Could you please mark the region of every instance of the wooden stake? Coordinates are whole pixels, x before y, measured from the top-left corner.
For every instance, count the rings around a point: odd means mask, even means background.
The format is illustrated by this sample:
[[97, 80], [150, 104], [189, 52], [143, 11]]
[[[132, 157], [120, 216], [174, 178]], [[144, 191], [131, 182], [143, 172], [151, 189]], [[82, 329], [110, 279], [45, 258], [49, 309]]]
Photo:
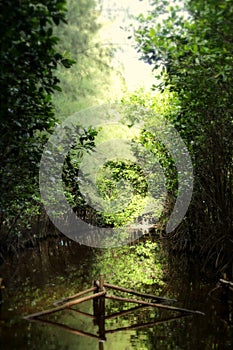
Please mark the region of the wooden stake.
[[80, 296], [84, 295], [85, 294], [93, 291], [97, 289], [97, 287], [95, 286], [90, 288], [86, 290], [85, 290], [73, 295], [63, 299], [59, 300], [55, 302], [54, 301], [54, 305], [58, 305], [64, 303], [62, 302], [66, 302], [72, 299], [77, 298]]
[[155, 303], [150, 303], [142, 300], [138, 300], [134, 299], [120, 297], [107, 295], [105, 297], [109, 299], [117, 300], [127, 302], [137, 303], [139, 304], [151, 306], [165, 309], [170, 310], [178, 311], [188, 313], [198, 314], [201, 315], [205, 315], [205, 314], [199, 311], [190, 310], [182, 308], [175, 307], [167, 305]]
[[100, 274], [100, 281], [99, 285], [100, 291], [103, 291], [104, 289], [104, 275], [102, 274]]
[[[97, 280], [94, 281], [94, 285], [95, 285], [97, 289], [96, 290], [97, 292], [101, 291], [101, 289], [106, 292], [106, 290], [104, 286], [105, 284], [102, 276], [102, 282], [99, 281]], [[102, 283], [102, 286], [101, 284]]]
[[[97, 325], [97, 318], [99, 314], [99, 305], [98, 298], [94, 298], [93, 301], [93, 311], [94, 317], [93, 321], [94, 325]], [[99, 282], [96, 280], [94, 280], [94, 285], [96, 289], [94, 290], [94, 294], [99, 293], [100, 289], [99, 288]]]
[[[102, 339], [106, 340], [105, 335], [105, 297], [103, 296], [99, 298], [99, 315], [98, 315], [99, 335], [101, 338]], [[100, 276], [100, 284], [99, 282], [100, 288], [99, 286], [100, 292], [101, 292], [105, 293], [106, 296], [106, 293], [104, 286], [104, 276], [102, 273]]]
[[129, 293], [135, 295], [144, 297], [158, 300], [163, 301], [170, 301], [175, 302], [178, 300], [172, 299], [170, 299], [153, 295], [144, 293], [137, 292], [131, 289], [129, 289], [125, 288], [110, 284], [106, 283], [104, 283], [104, 286], [108, 288], [118, 290], [120, 291]]
[[83, 302], [95, 298], [105, 295], [105, 291], [101, 292], [88, 296], [72, 301], [66, 303], [60, 306], [47, 310], [39, 312], [23, 317], [25, 319], [29, 319], [46, 315], [54, 313], [58, 311], [64, 310], [64, 309], [72, 306]]

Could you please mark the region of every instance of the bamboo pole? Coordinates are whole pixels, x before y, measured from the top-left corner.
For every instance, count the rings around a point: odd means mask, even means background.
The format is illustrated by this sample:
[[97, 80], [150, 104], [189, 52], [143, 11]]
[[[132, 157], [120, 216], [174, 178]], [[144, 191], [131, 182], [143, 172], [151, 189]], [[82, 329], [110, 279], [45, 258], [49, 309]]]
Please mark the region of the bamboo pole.
[[66, 298], [61, 299], [53, 303], [55, 304], [52, 305], [58, 305], [64, 302], [66, 302], [72, 299], [77, 298], [83, 295], [93, 291], [97, 289], [97, 287], [95, 286], [90, 288], [86, 290], [85, 290], [73, 295]]
[[136, 330], [146, 328], [153, 326], [162, 324], [166, 322], [169, 322], [175, 320], [180, 319], [184, 317], [191, 316], [188, 314], [184, 315], [181, 315], [168, 318], [156, 321], [152, 321], [147, 323], [142, 324], [138, 324], [124, 327], [117, 328], [112, 330], [107, 330], [106, 333], [107, 334], [113, 333], [121, 331], [130, 330]]
[[135, 291], [134, 290], [121, 287], [107, 283], [104, 283], [104, 286], [108, 288], [118, 290], [120, 291], [129, 293], [135, 295], [144, 297], [158, 300], [163, 301], [170, 301], [175, 302], [178, 300], [172, 299], [170, 299], [153, 295], [144, 293], [142, 293]]
[[137, 303], [139, 304], [151, 306], [165, 309], [170, 310], [178, 311], [188, 313], [198, 314], [201, 315], [205, 315], [205, 314], [199, 311], [194, 310], [190, 310], [167, 305], [155, 303], [152, 303], [141, 300], [133, 299], [129, 298], [117, 297], [119, 296], [106, 295], [105, 297], [109, 299], [117, 300], [127, 302]]
[[41, 319], [37, 318], [32, 318], [34, 319], [28, 319], [32, 322], [42, 323], [51, 325], [62, 329], [70, 333], [77, 335], [79, 335], [95, 339], [100, 341], [101, 339], [99, 336], [86, 332], [78, 330], [75, 329], [66, 325], [55, 322], [48, 320]]
[[72, 306], [86, 301], [95, 298], [105, 295], [105, 291], [94, 294], [72, 301], [66, 303], [60, 306], [55, 307], [51, 309], [39, 312], [26, 316], [22, 317], [25, 319], [29, 319], [33, 318], [50, 314], [60, 311], [64, 309]]

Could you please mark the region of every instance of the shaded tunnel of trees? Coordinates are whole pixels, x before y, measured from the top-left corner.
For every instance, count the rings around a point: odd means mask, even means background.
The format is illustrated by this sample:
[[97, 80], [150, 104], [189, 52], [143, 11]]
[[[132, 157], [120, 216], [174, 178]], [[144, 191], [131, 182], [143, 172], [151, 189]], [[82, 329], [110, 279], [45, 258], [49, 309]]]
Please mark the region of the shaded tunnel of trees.
[[[151, 89], [158, 91], [158, 98], [140, 91], [125, 95], [121, 100], [127, 126], [135, 125], [137, 117], [135, 111], [145, 108], [151, 110], [151, 115], [141, 116], [146, 125], [158, 123], [158, 114], [164, 117], [179, 133], [188, 148], [194, 168], [194, 187], [192, 199], [187, 213], [181, 224], [165, 242], [172, 255], [178, 253], [197, 256], [204, 270], [210, 269], [217, 274], [226, 273], [231, 279], [233, 271], [233, 241], [232, 237], [233, 211], [233, 60], [233, 1], [192, 0], [174, 1], [172, 5], [167, 1], [154, 0], [148, 16], [138, 15], [136, 28], [131, 28], [136, 41], [136, 47], [143, 61], [153, 67], [156, 75], [155, 84]], [[0, 252], [3, 256], [50, 234], [53, 230], [42, 204], [39, 191], [39, 166], [43, 148], [54, 128], [68, 115], [99, 102], [106, 92], [111, 90], [109, 77], [114, 74], [111, 60], [114, 55], [114, 48], [102, 46], [97, 34], [101, 27], [98, 19], [101, 12], [101, 2], [68, 0], [14, 1], [2, 0], [0, 4], [0, 40], [1, 106], [0, 113], [1, 127], [0, 150], [1, 157], [0, 178]], [[110, 191], [113, 199], [119, 195], [115, 182], [120, 176], [133, 184], [135, 198], [131, 205], [124, 210], [124, 216], [95, 213], [99, 225], [117, 226], [127, 222], [131, 215], [138, 215], [137, 210], [143, 202], [147, 188], [142, 171], [128, 162], [110, 162], [105, 167], [105, 180], [99, 179], [99, 191], [105, 198]], [[89, 209], [74, 180], [80, 165], [73, 160], [84, 151], [94, 151], [96, 139], [101, 131], [91, 127], [79, 133], [78, 141], [69, 153], [64, 164], [63, 178], [66, 195], [73, 207], [81, 206], [83, 213]], [[177, 191], [177, 174], [171, 157], [146, 129], [132, 138], [132, 144], [150, 149], [156, 155], [168, 179], [166, 185], [168, 194], [167, 207], [163, 212], [159, 224], [162, 231], [175, 202]], [[142, 155], [136, 146], [135, 153]], [[156, 20], [160, 15], [162, 20]]]

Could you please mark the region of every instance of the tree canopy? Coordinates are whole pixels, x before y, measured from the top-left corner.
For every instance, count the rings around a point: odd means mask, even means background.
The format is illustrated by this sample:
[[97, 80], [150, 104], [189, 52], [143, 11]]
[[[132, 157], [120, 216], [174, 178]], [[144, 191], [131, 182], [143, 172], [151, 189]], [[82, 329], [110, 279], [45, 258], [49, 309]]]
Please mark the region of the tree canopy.
[[181, 234], [176, 236], [176, 245], [199, 251], [204, 255], [221, 270], [231, 265], [232, 255], [232, 240], [231, 242], [233, 199], [232, 182], [233, 136], [232, 132], [233, 114], [232, 106], [233, 90], [233, 48], [232, 44], [233, 6], [232, 0], [215, 2], [211, 0], [197, 1], [187, 0], [174, 2], [155, 0], [151, 12], [147, 17], [139, 16], [139, 27], [135, 34], [142, 58], [156, 69], [160, 68], [158, 75], [162, 81], [161, 85], [153, 88], [168, 89], [177, 94], [180, 107], [179, 113], [168, 114], [167, 117], [181, 134], [189, 149], [193, 162], [195, 174], [195, 185], [192, 203]]
[[[103, 46], [98, 35], [102, 24], [99, 20], [101, 8], [99, 2], [92, 0], [85, 1], [65, 0], [26, 0], [13, 2], [5, 0], [0, 3], [1, 39], [0, 67], [2, 88], [0, 117], [2, 130], [2, 134], [0, 142], [1, 158], [0, 178], [1, 182], [0, 188], [2, 193], [0, 202], [1, 212], [0, 222], [1, 238], [10, 246], [14, 247], [18, 239], [22, 241], [35, 236], [42, 220], [46, 221], [41, 215], [41, 201], [38, 182], [39, 168], [43, 148], [48, 139], [49, 134], [53, 131], [56, 125], [71, 114], [96, 102], [100, 96], [106, 96], [111, 79], [111, 61], [113, 50], [110, 46]], [[94, 130], [83, 130], [88, 144], [77, 143], [78, 148], [88, 148], [93, 139]], [[67, 171], [68, 156], [67, 161], [64, 166], [64, 172], [66, 176], [64, 183], [69, 183], [73, 174], [71, 170]], [[34, 233], [30, 233], [33, 224]]]
[[42, 146], [46, 139], [46, 132], [52, 129], [55, 123], [54, 109], [51, 101], [51, 97], [55, 90], [59, 90], [59, 80], [55, 73], [59, 63], [69, 68], [73, 62], [57, 50], [58, 39], [54, 34], [54, 26], [66, 21], [66, 9], [64, 0], [22, 1], [11, 1], [3, 0], [0, 4], [1, 39], [0, 64], [1, 86], [1, 108], [0, 112], [1, 130], [0, 150], [1, 156], [0, 181], [1, 197], [0, 203], [1, 211], [1, 226], [3, 230], [10, 222], [15, 223], [20, 216], [24, 215], [33, 202], [33, 195], [36, 196], [34, 185], [37, 183], [38, 168]]
[[58, 73], [61, 83], [62, 92], [57, 92], [53, 99], [56, 109], [56, 114], [60, 120], [82, 109], [97, 104], [101, 101], [105, 102], [115, 94], [112, 87], [114, 80], [118, 80], [120, 85], [121, 78], [119, 73], [115, 72], [112, 66], [112, 58], [116, 49], [113, 45], [101, 42], [101, 33], [103, 25], [103, 21], [101, 18], [101, 7], [98, 1], [94, 0], [83, 0], [79, 1], [73, 0], [67, 0], [67, 24], [62, 24], [56, 28], [56, 35], [60, 38], [59, 47], [62, 52], [68, 52], [76, 62], [68, 71], [61, 66], [58, 69]]

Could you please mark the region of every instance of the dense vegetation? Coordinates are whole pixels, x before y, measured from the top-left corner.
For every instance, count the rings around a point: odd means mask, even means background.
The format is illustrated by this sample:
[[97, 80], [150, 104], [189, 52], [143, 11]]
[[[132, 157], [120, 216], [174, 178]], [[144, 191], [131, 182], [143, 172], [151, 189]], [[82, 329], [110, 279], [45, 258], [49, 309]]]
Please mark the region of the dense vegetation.
[[63, 55], [56, 48], [58, 39], [53, 33], [53, 28], [61, 22], [65, 22], [65, 1], [61, 0], [53, 1], [45, 0], [40, 2], [36, 1], [2, 1], [0, 5], [1, 21], [1, 52], [0, 56], [1, 84], [1, 109], [0, 113], [1, 127], [1, 139], [0, 143], [1, 163], [0, 177], [1, 189], [1, 215], [0, 220], [1, 240], [13, 246], [22, 233], [36, 216], [38, 208], [38, 190], [36, 190], [38, 173], [38, 167], [42, 147], [46, 139], [46, 134], [55, 124], [55, 118], [51, 99], [52, 93], [60, 88], [58, 79], [54, 73], [59, 63], [69, 68], [73, 62], [70, 58]]
[[[59, 26], [55, 28], [55, 32], [60, 40], [58, 46], [62, 52], [68, 52], [77, 63], [68, 70], [61, 66], [58, 69], [57, 74], [62, 84], [60, 84], [62, 91], [55, 93], [53, 100], [59, 120], [62, 120], [81, 109], [90, 107], [99, 103], [103, 99], [105, 103], [110, 97], [110, 88], [115, 76], [112, 67], [112, 57], [114, 53], [114, 48], [110, 45], [102, 44], [99, 32], [101, 31], [102, 23], [100, 19], [101, 7], [99, 3], [95, 0], [82, 0], [78, 1], [74, 0], [67, 0], [67, 23]], [[113, 95], [112, 89], [111, 94]]]
[[[148, 174], [153, 174], [152, 164], [156, 158], [158, 172], [150, 178], [151, 183], [161, 176], [161, 184], [165, 181], [165, 197], [161, 195], [158, 206], [165, 203], [164, 208], [150, 214], [160, 216], [160, 228], [164, 228], [164, 219], [169, 217], [177, 197], [178, 181], [178, 171], [175, 163], [163, 142], [155, 137], [152, 130], [164, 118], [176, 128], [188, 147], [194, 167], [195, 186], [189, 211], [171, 240], [173, 250], [197, 254], [202, 259], [203, 267], [214, 266], [217, 272], [227, 272], [232, 275], [232, 248], [233, 172], [232, 168], [233, 146], [232, 127], [233, 121], [232, 102], [233, 52], [232, 43], [233, 1], [192, 0], [178, 1], [153, 0], [149, 16], [138, 16], [139, 27], [133, 29], [139, 51], [143, 60], [154, 67], [159, 83], [153, 87], [157, 94], [147, 94], [139, 90], [133, 94], [125, 95], [121, 102], [123, 114], [123, 119], [137, 163], [123, 160], [109, 160], [97, 174], [97, 190], [105, 205], [102, 211], [91, 208], [81, 193], [76, 179], [79, 169], [80, 151], [93, 152], [97, 142], [108, 140], [109, 134], [115, 135], [112, 130], [98, 130], [91, 126], [83, 131], [79, 126], [78, 136], [65, 160], [63, 172], [63, 184], [68, 201], [83, 219], [96, 222], [101, 226], [119, 226], [127, 224], [144, 213], [145, 203], [151, 199], [148, 193]], [[17, 4], [4, 0], [0, 4], [1, 32], [1, 48], [0, 65], [2, 86], [0, 115], [2, 128], [2, 134], [0, 143], [1, 157], [0, 179], [1, 183], [0, 222], [1, 240], [8, 248], [16, 247], [16, 243], [39, 237], [37, 229], [44, 220], [41, 216], [41, 203], [38, 186], [38, 170], [43, 147], [57, 122], [85, 107], [114, 99], [110, 94], [111, 78], [114, 74], [110, 63], [115, 49], [101, 45], [98, 33], [101, 26], [99, 19], [101, 8], [96, 1], [67, 1], [69, 12], [65, 9], [66, 2], [62, 0], [21, 1]], [[137, 135], [132, 134], [133, 126], [141, 121], [144, 126]]]
[[167, 118], [172, 122], [188, 146], [194, 164], [195, 185], [192, 202], [186, 219], [177, 231], [173, 244], [176, 249], [191, 252], [198, 251], [200, 256], [205, 257], [205, 261], [219, 271], [227, 271], [232, 274], [232, 221], [233, 199], [232, 175], [233, 139], [232, 129], [233, 117], [232, 103], [233, 93], [232, 84], [233, 74], [233, 48], [232, 44], [233, 6], [232, 1], [215, 1], [209, 0], [199, 1], [174, 1], [172, 5], [167, 1], [153, 1], [153, 8], [148, 17], [139, 16], [139, 27], [136, 33], [138, 48], [144, 60], [156, 69], [162, 66], [159, 75], [163, 82], [157, 87], [162, 91], [167, 89], [176, 94], [179, 102], [180, 109], [179, 113], [168, 114]]
[[[88, 152], [88, 160], [84, 165], [86, 177], [82, 175], [82, 164], [83, 154], [80, 150], [80, 145], [71, 149], [66, 160], [63, 176], [64, 180], [66, 197], [72, 207], [83, 220], [96, 225], [116, 227], [142, 225], [146, 230], [146, 225], [150, 226], [155, 223], [162, 214], [168, 214], [167, 208], [163, 208], [164, 204], [176, 198], [177, 186], [177, 171], [174, 166], [174, 161], [164, 145], [159, 135], [155, 136], [152, 131], [148, 132], [147, 128], [154, 127], [158, 125], [169, 110], [174, 109], [168, 102], [171, 97], [168, 93], [165, 97], [160, 93], [155, 94], [145, 93], [141, 89], [132, 94], [126, 95], [115, 108], [121, 113], [121, 121], [116, 125], [103, 124], [98, 130], [89, 130], [89, 138], [92, 134], [92, 147], [88, 148], [88, 143], [84, 146]], [[144, 123], [144, 127], [134, 127], [135, 122]], [[106, 160], [104, 164], [99, 164], [98, 160], [104, 156]], [[84, 142], [90, 142], [86, 133]], [[99, 109], [97, 107], [94, 113], [98, 114]], [[76, 114], [77, 120], [80, 114]], [[160, 220], [162, 229], [162, 220]]]
[[[43, 147], [58, 121], [62, 117], [90, 103], [91, 98], [101, 94], [101, 88], [93, 84], [94, 76], [98, 78], [96, 82], [104, 87], [104, 70], [109, 72], [109, 50], [100, 48], [98, 40], [94, 38], [100, 27], [98, 20], [99, 10], [94, 0], [81, 2], [60, 0], [31, 0], [13, 2], [5, 0], [0, 3], [1, 35], [0, 69], [1, 73], [1, 104], [0, 117], [2, 130], [0, 144], [1, 157], [0, 180], [1, 185], [0, 214], [1, 252], [5, 249], [15, 249], [25, 243], [43, 235], [43, 229], [47, 224], [46, 216], [42, 216], [38, 182], [39, 166]], [[76, 66], [72, 71], [68, 70], [72, 65]], [[67, 30], [70, 34], [67, 41]], [[61, 95], [61, 85], [64, 91]]]

